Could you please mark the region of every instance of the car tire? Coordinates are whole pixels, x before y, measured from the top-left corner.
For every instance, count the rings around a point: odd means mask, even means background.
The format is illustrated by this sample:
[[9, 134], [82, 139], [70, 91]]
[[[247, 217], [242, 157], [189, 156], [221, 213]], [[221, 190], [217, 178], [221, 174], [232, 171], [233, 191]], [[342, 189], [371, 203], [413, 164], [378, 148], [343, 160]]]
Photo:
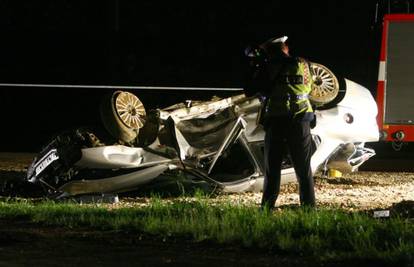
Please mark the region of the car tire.
[[340, 86], [337, 78], [332, 71], [325, 66], [324, 65], [312, 62], [310, 66], [312, 69], [312, 77], [313, 81], [312, 88], [310, 95], [310, 100], [314, 105], [318, 106], [322, 106], [334, 100], [337, 96], [339, 92], [339, 88]]
[[105, 96], [101, 104], [100, 111], [102, 121], [107, 131], [116, 139], [126, 143], [132, 142], [137, 136], [145, 122], [146, 112], [144, 106], [137, 96], [131, 93], [123, 91], [117, 91], [110, 95]]

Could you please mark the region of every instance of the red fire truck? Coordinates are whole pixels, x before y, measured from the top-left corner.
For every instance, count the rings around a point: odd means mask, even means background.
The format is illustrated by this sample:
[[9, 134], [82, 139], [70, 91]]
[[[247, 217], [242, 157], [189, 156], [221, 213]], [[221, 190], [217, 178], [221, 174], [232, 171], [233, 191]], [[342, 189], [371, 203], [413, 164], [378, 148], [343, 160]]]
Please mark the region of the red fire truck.
[[384, 16], [382, 32], [382, 40], [379, 69], [377, 94], [378, 114], [378, 123], [382, 140], [397, 143], [414, 141], [414, 14], [389, 14]]

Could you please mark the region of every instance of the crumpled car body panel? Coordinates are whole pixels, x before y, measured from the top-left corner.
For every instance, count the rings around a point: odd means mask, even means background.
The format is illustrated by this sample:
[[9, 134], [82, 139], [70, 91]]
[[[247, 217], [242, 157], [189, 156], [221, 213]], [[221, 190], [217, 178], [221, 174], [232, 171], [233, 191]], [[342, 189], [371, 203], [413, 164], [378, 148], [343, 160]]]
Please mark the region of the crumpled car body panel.
[[[159, 129], [151, 144], [141, 147], [126, 145], [100, 145], [93, 147], [81, 146], [70, 141], [60, 145], [49, 144], [28, 169], [27, 181], [44, 184], [60, 197], [98, 193], [112, 193], [130, 191], [157, 180], [160, 175], [179, 170], [187, 175], [212, 184], [223, 192], [261, 191], [263, 184], [263, 143], [265, 134], [262, 126], [257, 124], [257, 117], [261, 104], [258, 98], [248, 98], [242, 94], [227, 98], [197, 102], [190, 105], [178, 104], [158, 111]], [[364, 143], [378, 141], [379, 135], [376, 119], [377, 109], [375, 101], [367, 89], [349, 80], [345, 80], [346, 86], [345, 98], [331, 108], [316, 110], [317, 123], [315, 128], [311, 130], [313, 136], [315, 149], [311, 162], [313, 173], [321, 169], [337, 168], [342, 172], [353, 171], [376, 153], [372, 149], [364, 148]], [[283, 163], [282, 183], [295, 180], [295, 173], [288, 159]], [[80, 156], [68, 159], [65, 152], [69, 146], [71, 151], [79, 151]], [[54, 185], [51, 180], [57, 181]]]

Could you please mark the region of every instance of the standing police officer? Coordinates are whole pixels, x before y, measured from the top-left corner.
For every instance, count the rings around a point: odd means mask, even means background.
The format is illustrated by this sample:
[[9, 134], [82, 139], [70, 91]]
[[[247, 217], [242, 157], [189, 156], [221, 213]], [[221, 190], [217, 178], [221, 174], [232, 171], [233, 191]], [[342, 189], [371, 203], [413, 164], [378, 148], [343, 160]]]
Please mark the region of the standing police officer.
[[250, 77], [246, 86], [246, 95], [258, 93], [265, 98], [264, 105], [264, 113], [262, 123], [266, 131], [264, 152], [265, 166], [265, 176], [262, 201], [261, 206], [271, 209], [274, 207], [280, 190], [281, 170], [282, 161], [288, 149], [299, 183], [301, 205], [315, 206], [314, 183], [310, 163], [312, 152], [312, 140], [310, 132], [310, 126], [315, 117], [309, 99], [312, 83], [311, 70], [308, 62], [302, 58], [291, 57], [286, 42], [288, 36], [272, 39], [264, 43], [257, 48], [246, 51], [246, 55], [250, 58], [251, 70]]

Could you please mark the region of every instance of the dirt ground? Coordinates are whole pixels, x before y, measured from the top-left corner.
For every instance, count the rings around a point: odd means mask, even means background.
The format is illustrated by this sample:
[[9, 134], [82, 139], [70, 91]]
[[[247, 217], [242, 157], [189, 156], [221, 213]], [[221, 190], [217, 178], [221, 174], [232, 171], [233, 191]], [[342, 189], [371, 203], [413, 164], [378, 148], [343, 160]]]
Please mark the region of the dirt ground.
[[314, 259], [293, 255], [285, 255], [271, 251], [261, 250], [253, 248], [247, 248], [231, 245], [219, 245], [207, 242], [193, 242], [188, 240], [172, 239], [167, 240], [146, 235], [112, 231], [94, 231], [90, 229], [70, 229], [38, 225], [29, 222], [0, 220], [0, 266], [14, 267], [19, 266], [60, 266], [64, 267], [75, 266], [190, 266], [279, 266], [287, 267], [300, 266], [338, 266], [342, 267], [354, 265], [359, 266], [388, 266], [381, 262], [367, 261], [351, 261], [318, 263]]
[[29, 223], [20, 222], [0, 221], [0, 266], [77, 266], [81, 265], [92, 266], [192, 266], [215, 266], [223, 264], [231, 266], [270, 266], [269, 263], [278, 263], [288, 266], [296, 266], [294, 261], [273, 255], [269, 253], [259, 253], [232, 247], [221, 247], [211, 244], [193, 243], [183, 240], [158, 240], [152, 237], [140, 235], [132, 236], [127, 233], [110, 231], [106, 232], [96, 232], [89, 229], [81, 229], [75, 230], [42, 226]]
[[[10, 221], [0, 220], [0, 266], [77, 266], [81, 265], [96, 266], [255, 266], [321, 266], [312, 259], [289, 255], [278, 255], [273, 252], [226, 245], [221, 246], [209, 243], [196, 243], [186, 240], [173, 239], [165, 240], [146, 235], [110, 231], [104, 232], [91, 229], [70, 229], [55, 227], [47, 227], [23, 221]], [[376, 172], [362, 171], [335, 178], [328, 178], [319, 176], [315, 178], [315, 188], [319, 207], [329, 206], [340, 207], [349, 210], [390, 210], [414, 219], [414, 173], [404, 172]], [[28, 154], [10, 154], [6, 155], [0, 153], [0, 180], [14, 179], [25, 175], [25, 171], [34, 155]], [[221, 195], [209, 201], [213, 202], [230, 201], [236, 204], [260, 205], [261, 193], [245, 193]], [[282, 186], [277, 205], [282, 208], [286, 206], [297, 205], [299, 201], [297, 183], [290, 183]], [[121, 198], [118, 203], [108, 204], [108, 208], [115, 208], [145, 205], [149, 202], [147, 198]], [[329, 262], [322, 266], [384, 266], [379, 262]]]

